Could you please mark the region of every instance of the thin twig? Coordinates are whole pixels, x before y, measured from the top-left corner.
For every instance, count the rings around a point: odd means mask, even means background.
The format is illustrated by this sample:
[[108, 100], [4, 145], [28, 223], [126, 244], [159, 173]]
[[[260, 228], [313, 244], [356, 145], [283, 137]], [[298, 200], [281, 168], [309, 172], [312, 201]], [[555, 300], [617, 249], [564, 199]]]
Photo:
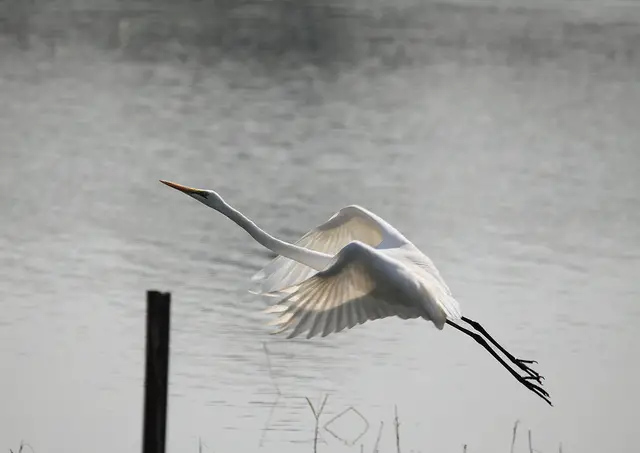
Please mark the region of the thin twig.
[[514, 451], [514, 447], [516, 439], [517, 433], [517, 429], [519, 422], [519, 420], [516, 420], [516, 422], [514, 424], [511, 444], [510, 453], [513, 453]]
[[259, 443], [259, 446], [262, 447], [268, 430], [272, 420], [277, 404], [279, 400], [280, 396], [278, 395], [275, 400], [271, 406], [267, 420], [262, 430], [262, 432]]
[[[22, 453], [24, 448], [27, 447], [31, 450], [32, 453], [35, 453], [34, 449], [32, 448], [30, 444], [26, 443], [22, 440], [21, 441], [19, 447], [19, 449], [17, 453]], [[9, 449], [10, 453], [14, 453], [12, 449]]]
[[399, 421], [397, 409], [397, 405], [394, 405], [395, 418], [394, 422], [395, 426], [396, 441], [396, 445], [397, 453], [401, 453], [400, 445], [399, 426]]
[[381, 421], [379, 430], [378, 434], [374, 447], [373, 453], [379, 453], [379, 444], [384, 423], [385, 422]]
[[[370, 426], [368, 421], [364, 415], [353, 406], [349, 406], [344, 410], [333, 417], [324, 424], [324, 430], [331, 434], [335, 438], [339, 440], [343, 443], [348, 446], [352, 446], [356, 444], [368, 431]], [[330, 426], [337, 420], [342, 417], [349, 412], [352, 412], [361, 418], [365, 425], [363, 430], [357, 437], [350, 441], [348, 441], [338, 435], [332, 430]]]
[[318, 411], [316, 411], [312, 403], [309, 398], [305, 397], [306, 400], [314, 416], [315, 421], [314, 436], [313, 449], [314, 453], [317, 453], [317, 443], [319, 435], [319, 420], [325, 406], [328, 396], [329, 395], [325, 395], [325, 396]]
[[276, 408], [282, 395], [277, 382], [274, 377], [270, 358], [270, 354], [265, 341], [263, 343], [263, 348], [265, 353], [267, 366], [270, 379], [273, 386], [276, 392], [276, 400], [272, 403], [267, 420], [262, 430], [261, 437], [260, 436], [259, 446], [262, 447], [269, 427], [271, 423]]
[[532, 440], [531, 431], [529, 428], [528, 433], [528, 439], [529, 449], [529, 453], [533, 453], [534, 451], [532, 445]]
[[271, 380], [274, 387], [275, 388], [278, 395], [281, 395], [281, 392], [277, 383], [275, 379], [274, 379], [272, 366], [271, 364], [270, 355], [269, 351], [265, 342], [263, 342], [263, 348], [265, 352], [268, 371]]
[[199, 445], [198, 449], [199, 453], [203, 453], [204, 452], [204, 448], [206, 448], [206, 450], [211, 451], [211, 450], [207, 444], [201, 441], [203, 440], [199, 437], [198, 439], [199, 441]]
[[463, 453], [467, 453], [467, 444], [464, 444], [463, 447]]

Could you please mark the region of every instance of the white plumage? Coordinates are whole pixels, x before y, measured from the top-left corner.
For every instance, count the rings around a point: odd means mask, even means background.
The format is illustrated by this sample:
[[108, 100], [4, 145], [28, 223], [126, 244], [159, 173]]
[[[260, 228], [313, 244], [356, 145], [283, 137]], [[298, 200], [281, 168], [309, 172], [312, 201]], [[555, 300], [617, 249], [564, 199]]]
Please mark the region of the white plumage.
[[443, 328], [446, 319], [460, 320], [460, 308], [434, 264], [400, 233], [386, 222], [362, 207], [351, 205], [340, 210], [328, 220], [302, 236], [294, 245], [331, 255], [332, 259], [326, 268], [320, 271], [283, 256], [278, 256], [252, 278], [259, 284], [258, 293], [284, 298], [267, 312], [282, 314], [275, 323], [281, 332], [292, 329], [289, 339], [308, 331], [307, 337], [324, 336], [372, 320], [393, 316], [405, 319], [422, 317], [433, 322], [439, 329]]
[[[288, 339], [306, 333], [306, 337], [324, 336], [350, 328], [368, 321], [394, 316], [404, 319], [421, 317], [432, 322], [440, 330], [447, 324], [471, 337], [485, 348], [523, 385], [551, 404], [546, 391], [531, 381], [542, 383], [543, 377], [527, 365], [535, 362], [516, 358], [491, 337], [479, 323], [463, 316], [458, 303], [432, 261], [418, 249], [395, 228], [375, 214], [359, 206], [353, 205], [343, 208], [322, 224], [309, 231], [293, 244], [282, 241], [266, 233], [240, 212], [231, 207], [214, 191], [197, 189], [166, 181], [161, 182], [181, 191], [223, 214], [240, 226], [258, 242], [278, 255], [252, 278], [257, 285], [257, 293], [279, 298], [266, 312], [278, 315], [272, 324], [278, 327], [277, 333], [289, 331]], [[511, 367], [488, 345], [487, 339], [526, 375], [522, 376]], [[463, 321], [469, 324], [475, 331], [460, 326], [455, 321]]]

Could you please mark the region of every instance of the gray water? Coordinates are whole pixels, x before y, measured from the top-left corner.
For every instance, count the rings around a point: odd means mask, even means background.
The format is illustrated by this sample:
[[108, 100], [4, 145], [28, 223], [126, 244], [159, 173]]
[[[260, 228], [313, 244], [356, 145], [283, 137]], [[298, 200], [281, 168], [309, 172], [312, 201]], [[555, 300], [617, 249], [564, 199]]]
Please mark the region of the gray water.
[[[515, 451], [528, 451], [526, 430], [531, 430], [534, 450], [588, 453], [636, 451], [639, 368], [640, 271], [640, 31], [634, 5], [605, 8], [497, 9], [493, 7], [432, 5], [400, 11], [352, 9], [324, 15], [329, 33], [313, 47], [291, 48], [281, 56], [242, 47], [242, 38], [203, 57], [178, 41], [158, 47], [151, 58], [140, 43], [108, 49], [71, 35], [52, 47], [49, 39], [35, 37], [26, 51], [5, 43], [0, 56], [0, 298], [0, 449], [16, 448], [22, 438], [38, 453], [140, 451], [142, 407], [145, 291], [151, 288], [172, 291], [173, 307], [167, 451], [204, 452], [312, 452], [313, 418], [304, 397], [317, 404], [329, 394], [321, 421], [319, 452], [373, 451], [381, 421], [380, 452], [394, 452], [393, 412], [398, 406], [402, 451], [475, 452], [508, 452], [514, 421], [520, 421]], [[525, 389], [472, 340], [450, 329], [439, 331], [424, 321], [379, 320], [323, 339], [289, 341], [271, 334], [260, 311], [268, 302], [247, 292], [250, 276], [268, 262], [270, 256], [241, 229], [217, 213], [158, 183], [158, 178], [215, 190], [266, 230], [292, 241], [346, 204], [360, 204], [389, 220], [435, 261], [468, 316], [476, 319], [518, 356], [537, 359], [555, 405], [553, 409]], [[364, 423], [352, 410], [329, 426], [342, 441], [323, 428], [325, 423], [351, 406], [370, 424], [361, 438]], [[249, 37], [259, 42], [264, 36], [248, 22]]]

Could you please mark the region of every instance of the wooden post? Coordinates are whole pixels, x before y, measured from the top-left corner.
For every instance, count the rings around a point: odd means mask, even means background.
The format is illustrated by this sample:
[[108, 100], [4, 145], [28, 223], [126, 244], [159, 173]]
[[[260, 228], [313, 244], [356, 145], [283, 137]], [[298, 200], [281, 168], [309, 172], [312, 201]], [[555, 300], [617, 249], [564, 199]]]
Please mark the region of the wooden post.
[[165, 453], [168, 382], [169, 347], [170, 329], [170, 312], [171, 298], [170, 293], [164, 293], [150, 289], [147, 293], [146, 342], [146, 358], [143, 433], [143, 453]]

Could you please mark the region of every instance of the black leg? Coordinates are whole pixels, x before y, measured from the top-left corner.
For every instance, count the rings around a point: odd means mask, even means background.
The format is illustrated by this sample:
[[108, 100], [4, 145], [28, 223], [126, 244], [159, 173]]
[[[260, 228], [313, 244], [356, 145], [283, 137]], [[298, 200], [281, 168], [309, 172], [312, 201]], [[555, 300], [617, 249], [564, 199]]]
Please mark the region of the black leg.
[[545, 378], [536, 371], [527, 366], [526, 364], [533, 364], [538, 362], [531, 360], [525, 360], [517, 358], [511, 354], [504, 348], [484, 329], [480, 323], [463, 316], [461, 319], [470, 325], [483, 335], [507, 357], [513, 363], [528, 374], [530, 379], [538, 381], [540, 383]]
[[492, 356], [497, 360], [524, 386], [547, 402], [549, 405], [553, 406], [549, 398], [549, 394], [541, 387], [531, 382], [531, 377], [524, 377], [520, 375], [509, 366], [489, 345], [482, 336], [458, 325], [447, 319], [446, 323], [471, 337], [493, 355]]

